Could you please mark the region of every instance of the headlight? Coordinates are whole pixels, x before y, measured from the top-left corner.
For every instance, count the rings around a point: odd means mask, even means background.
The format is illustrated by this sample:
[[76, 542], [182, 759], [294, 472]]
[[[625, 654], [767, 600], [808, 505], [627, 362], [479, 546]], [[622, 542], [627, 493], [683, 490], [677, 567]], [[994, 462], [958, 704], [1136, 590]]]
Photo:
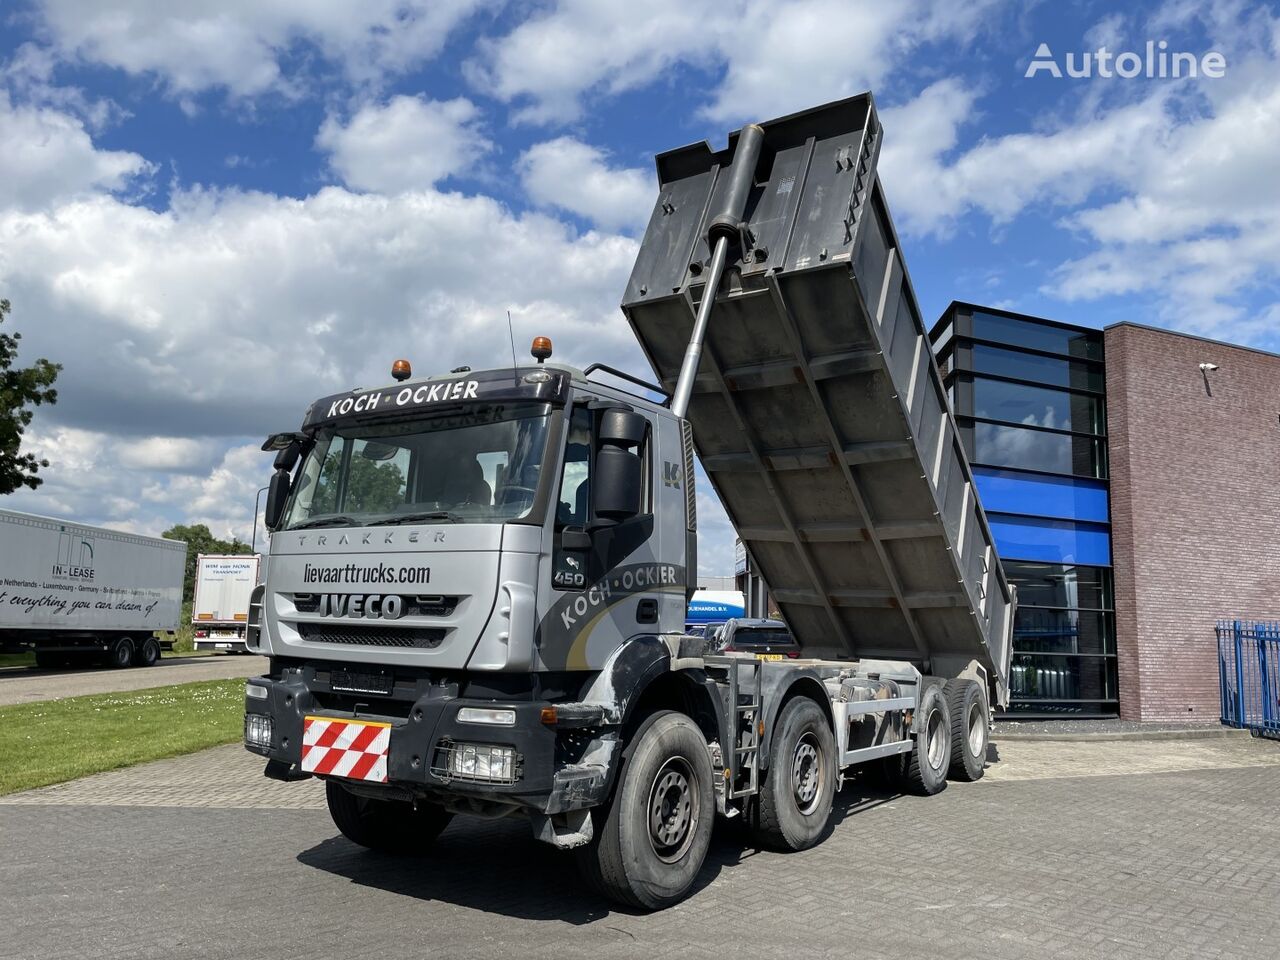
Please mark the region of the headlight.
[[246, 746], [268, 749], [272, 746], [273, 738], [273, 721], [271, 716], [262, 714], [250, 713], [245, 715], [244, 738]]
[[247, 697], [255, 699], [264, 700], [268, 698], [268, 689], [262, 685], [246, 682], [245, 693]]
[[448, 752], [447, 775], [451, 779], [514, 783], [518, 778], [516, 752], [513, 747], [463, 743], [457, 743], [445, 748]]

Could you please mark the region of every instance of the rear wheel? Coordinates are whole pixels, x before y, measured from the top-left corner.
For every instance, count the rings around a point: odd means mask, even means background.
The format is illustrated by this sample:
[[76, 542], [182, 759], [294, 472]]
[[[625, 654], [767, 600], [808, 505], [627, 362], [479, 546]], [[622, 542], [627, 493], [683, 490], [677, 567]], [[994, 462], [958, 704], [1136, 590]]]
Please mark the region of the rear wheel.
[[951, 762], [951, 724], [946, 702], [941, 686], [935, 684], [924, 689], [917, 710], [918, 730], [915, 735], [915, 745], [906, 764], [905, 784], [909, 791], [922, 795], [933, 795], [945, 788], [947, 772]]
[[160, 657], [160, 648], [159, 641], [153, 637], [147, 637], [140, 645], [134, 655], [133, 665], [147, 667], [154, 665]]
[[37, 667], [44, 669], [53, 669], [65, 666], [67, 662], [66, 656], [62, 654], [45, 651], [37, 651], [35, 654], [35, 662]]
[[622, 904], [652, 910], [669, 906], [685, 898], [701, 870], [710, 842], [715, 811], [713, 775], [705, 737], [688, 716], [664, 710], [647, 718], [638, 730], [624, 758], [619, 783], [611, 803], [594, 811], [593, 842], [578, 851], [577, 860], [585, 880], [601, 894]]
[[426, 851], [452, 819], [452, 815], [437, 805], [421, 802], [415, 805], [405, 801], [374, 799], [353, 794], [339, 783], [331, 780], [326, 782], [326, 798], [333, 822], [345, 837], [358, 845], [380, 852], [418, 854]]
[[769, 768], [762, 783], [752, 828], [753, 835], [762, 846], [785, 851], [797, 851], [813, 846], [820, 840], [827, 826], [835, 794], [836, 774], [835, 741], [827, 716], [817, 703], [806, 697], [796, 697], [785, 706], [779, 718], [770, 751]]
[[954, 779], [971, 782], [983, 777], [989, 736], [989, 714], [984, 689], [975, 680], [948, 680], [944, 688], [951, 720], [951, 759], [949, 775]]
[[130, 666], [133, 662], [135, 647], [133, 640], [127, 637], [123, 637], [116, 640], [110, 649], [108, 655], [108, 664], [115, 668], [124, 668]]

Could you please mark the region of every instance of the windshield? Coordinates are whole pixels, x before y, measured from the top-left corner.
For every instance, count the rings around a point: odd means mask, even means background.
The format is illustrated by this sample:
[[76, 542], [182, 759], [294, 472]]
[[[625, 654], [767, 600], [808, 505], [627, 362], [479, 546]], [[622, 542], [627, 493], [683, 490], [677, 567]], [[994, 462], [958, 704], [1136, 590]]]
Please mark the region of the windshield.
[[284, 529], [329, 526], [357, 526], [434, 521], [461, 522], [499, 522], [524, 518], [532, 509], [545, 452], [550, 406], [543, 403], [501, 403], [476, 406], [450, 415], [423, 420], [333, 427], [320, 430], [301, 468], [291, 498]]

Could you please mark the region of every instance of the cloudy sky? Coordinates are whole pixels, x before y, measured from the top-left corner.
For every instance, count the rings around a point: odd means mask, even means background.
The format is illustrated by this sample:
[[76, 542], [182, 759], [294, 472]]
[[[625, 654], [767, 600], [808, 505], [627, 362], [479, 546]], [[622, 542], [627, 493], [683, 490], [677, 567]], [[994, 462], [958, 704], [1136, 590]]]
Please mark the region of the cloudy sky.
[[[701, 139], [722, 146], [728, 130], [870, 88], [877, 94], [886, 135], [881, 171], [924, 313], [931, 320], [953, 299], [968, 299], [1096, 327], [1127, 319], [1280, 350], [1280, 22], [1270, 6], [1231, 2], [1099, 3], [926, 0], [655, 0], [641, 5], [592, 0], [221, 0], [1, 0], [0, 5], [0, 296], [10, 298], [27, 359], [43, 355], [64, 364], [58, 406], [38, 412], [29, 446], [52, 461], [41, 490], [6, 497], [3, 506], [155, 533], [180, 520], [249, 539], [255, 493], [270, 473], [257, 444], [267, 432], [295, 427], [311, 398], [384, 379], [391, 358], [408, 355], [420, 369], [500, 364], [509, 351], [504, 315], [510, 309], [519, 341], [548, 333], [566, 362], [606, 361], [646, 372], [617, 305], [655, 195], [652, 153]], [[1144, 51], [1148, 40], [1198, 55], [1220, 51], [1228, 66], [1220, 79], [1024, 76], [1042, 42], [1063, 66], [1066, 53]], [[704, 502], [703, 573], [732, 571], [731, 537], [724, 517]]]

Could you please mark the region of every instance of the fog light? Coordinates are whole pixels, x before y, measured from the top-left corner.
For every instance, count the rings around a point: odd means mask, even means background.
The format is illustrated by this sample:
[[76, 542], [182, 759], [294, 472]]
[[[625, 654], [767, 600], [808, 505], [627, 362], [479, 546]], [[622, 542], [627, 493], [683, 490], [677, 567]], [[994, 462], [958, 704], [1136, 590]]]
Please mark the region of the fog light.
[[268, 690], [266, 687], [249, 682], [246, 682], [245, 693], [247, 697], [255, 699], [264, 700], [268, 699]]
[[457, 720], [462, 723], [481, 724], [505, 726], [515, 726], [516, 712], [512, 709], [498, 709], [463, 707], [457, 712]]
[[272, 746], [273, 738], [273, 721], [271, 716], [262, 714], [249, 713], [245, 715], [244, 738], [246, 746], [268, 749]]
[[515, 782], [516, 753], [513, 747], [461, 743], [453, 745], [450, 759], [449, 772], [451, 776], [458, 779], [479, 780], [502, 782]]

